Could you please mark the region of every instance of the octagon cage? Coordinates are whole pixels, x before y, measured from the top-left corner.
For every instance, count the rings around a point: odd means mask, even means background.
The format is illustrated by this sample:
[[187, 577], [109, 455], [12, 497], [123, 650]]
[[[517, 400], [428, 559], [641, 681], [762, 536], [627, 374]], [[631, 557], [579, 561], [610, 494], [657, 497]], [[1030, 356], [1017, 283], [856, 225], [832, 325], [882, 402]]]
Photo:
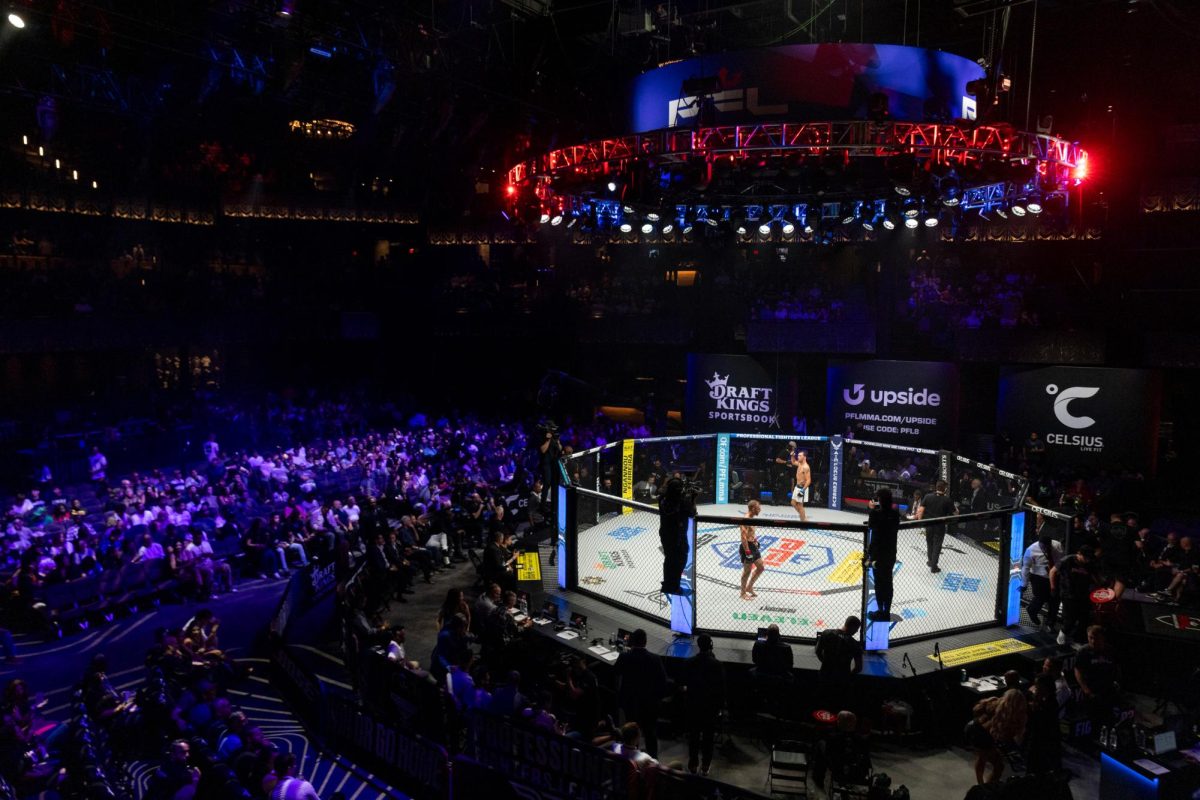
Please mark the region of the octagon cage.
[[[623, 440], [574, 454], [565, 461], [564, 483], [556, 489], [558, 584], [689, 634], [703, 632], [750, 637], [774, 623], [789, 640], [813, 640], [823, 629], [840, 627], [850, 614], [862, 618], [867, 649], [883, 649], [893, 643], [1017, 623], [1020, 609], [1019, 562], [1026, 542], [1025, 482], [1021, 477], [958, 454], [854, 439], [747, 434], [713, 434]], [[863, 562], [871, 534], [867, 524], [868, 500], [882, 487], [891, 489], [901, 515], [890, 620], [867, 621], [876, 609], [872, 569]], [[697, 513], [688, 523], [689, 551], [678, 594], [662, 594], [663, 553], [659, 537], [658, 488], [670, 477], [682, 477], [695, 494]], [[739, 529], [751, 500], [759, 500], [763, 511], [753, 522], [765, 567], [750, 598], [743, 600]], [[938, 481], [946, 481], [958, 514], [940, 520], [916, 519], [916, 509]], [[812, 477], [802, 517], [791, 503], [794, 468], [788, 465], [790, 441], [806, 454]]]

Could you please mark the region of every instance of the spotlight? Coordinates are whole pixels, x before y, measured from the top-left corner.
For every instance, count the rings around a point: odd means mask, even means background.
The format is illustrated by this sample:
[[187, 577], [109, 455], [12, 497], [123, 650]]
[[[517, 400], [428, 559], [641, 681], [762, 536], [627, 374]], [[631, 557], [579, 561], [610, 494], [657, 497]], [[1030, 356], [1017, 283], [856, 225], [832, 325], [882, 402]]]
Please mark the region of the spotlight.
[[72, 179], [77, 181], [78, 179], [78, 171], [76, 170], [72, 170]]
[[925, 226], [931, 228], [935, 227], [939, 224], [937, 217], [929, 217], [924, 220]]
[[647, 213], [647, 219], [652, 222], [658, 222], [660, 219], [660, 215], [654, 212]]
[[1042, 213], [1043, 207], [1040, 203], [1036, 202], [1030, 202], [1027, 206], [1027, 210], [1031, 213], [1036, 215]]
[[905, 227], [909, 229], [916, 229], [919, 225], [918, 221], [914, 218], [908, 218], [905, 222]]
[[758, 229], [759, 234], [763, 236], [769, 236], [771, 231], [770, 226], [771, 225], [763, 223], [765, 224], [760, 225]]
[[911, 196], [912, 192], [908, 186], [904, 185], [896, 185], [894, 188], [896, 193], [901, 196], [906, 197]]
[[997, 207], [996, 212], [999, 217], [1006, 220], [1008, 219], [1008, 215], [1004, 209], [998, 208]]
[[662, 232], [665, 235], [670, 235], [674, 230], [673, 224], [669, 223], [663, 227]]
[[810, 236], [814, 233], [814, 229], [812, 225], [806, 224], [803, 229], [803, 233]]
[[707, 218], [703, 221], [711, 227], [717, 227], [719, 223], [716, 219], [711, 218]]
[[39, 157], [44, 157], [45, 153], [44, 152], [44, 147], [39, 145], [38, 149], [38, 153]]
[[22, 136], [22, 141], [24, 146], [28, 146], [29, 142], [27, 134]]
[[1015, 204], [1010, 208], [1013, 214], [1018, 217], [1024, 217], [1026, 214], [1026, 210], [1024, 206], [1019, 204]]
[[914, 219], [919, 215], [919, 211], [916, 207], [912, 207], [904, 210], [903, 214], [906, 218], [910, 219]]
[[855, 217], [851, 215], [843, 218], [841, 223], [844, 225], [849, 225], [854, 221]]
[[862, 228], [867, 231], [874, 231], [874, 225], [869, 221], [864, 220], [862, 223]]
[[630, 206], [626, 205], [622, 209], [625, 214], [631, 214], [635, 213], [635, 209]]
[[567, 227], [569, 228], [573, 228], [577, 223], [578, 222], [578, 218], [573, 217], [568, 223]]
[[611, 181], [607, 183], [607, 190], [610, 192], [615, 192], [617, 189], [617, 184]]
[[944, 206], [951, 207], [957, 207], [960, 202], [960, 198], [956, 197], [949, 197], [942, 201]]
[[622, 223], [620, 226], [620, 231], [627, 234], [632, 232], [632, 225], [628, 223]]
[[550, 214], [542, 213], [539, 218], [539, 224], [547, 224], [550, 220]]
[[747, 230], [744, 225], [739, 225], [736, 229], [737, 235], [742, 236], [746, 236]]
[[557, 214], [550, 219], [550, 224], [555, 227], [559, 226], [562, 222], [563, 218], [561, 214]]
[[648, 222], [641, 225], [641, 230], [642, 234], [648, 235], [653, 233], [654, 229], [653, 225]]
[[7, 15], [7, 20], [9, 24], [18, 29], [22, 29], [25, 28], [26, 24], [23, 18], [15, 12], [12, 12]]
[[789, 236], [795, 233], [795, 228], [794, 224], [790, 222], [786, 222], [783, 226], [782, 230], [784, 234]]
[[882, 223], [883, 227], [887, 230], [894, 230], [896, 226], [894, 222], [890, 219], [885, 218]]
[[98, 189], [98, 182], [94, 180], [92, 182], [92, 188], [94, 189]]
[[510, 184], [506, 186], [505, 191], [507, 196], [511, 197], [515, 195], [517, 191], [517, 187]]

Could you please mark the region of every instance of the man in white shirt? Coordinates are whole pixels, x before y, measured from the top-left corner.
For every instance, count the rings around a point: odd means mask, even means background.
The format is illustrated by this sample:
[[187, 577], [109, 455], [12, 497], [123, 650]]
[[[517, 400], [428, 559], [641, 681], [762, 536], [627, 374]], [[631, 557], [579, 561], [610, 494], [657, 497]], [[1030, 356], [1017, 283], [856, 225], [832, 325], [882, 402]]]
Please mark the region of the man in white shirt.
[[[1022, 586], [1031, 586], [1032, 596], [1027, 608], [1030, 619], [1036, 625], [1053, 629], [1057, 621], [1059, 601], [1052, 592], [1049, 576], [1050, 570], [1062, 560], [1064, 554], [1060, 545], [1046, 533], [1028, 547], [1023, 554], [1021, 565], [1021, 578]], [[1047, 615], [1044, 623], [1039, 617], [1039, 613], [1044, 605], [1047, 609]]]
[[98, 496], [103, 496], [107, 491], [107, 483], [106, 472], [108, 463], [106, 458], [101, 452], [99, 446], [94, 446], [93, 451], [89, 459], [89, 468], [91, 479], [96, 490]]
[[142, 538], [142, 545], [140, 546], [133, 559], [133, 563], [142, 563], [164, 558], [165, 554], [161, 544], [157, 543], [148, 532]]
[[210, 433], [207, 439], [204, 443], [202, 447], [205, 458], [209, 463], [213, 463], [218, 460], [220, 452], [220, 447], [217, 441], [214, 433]]

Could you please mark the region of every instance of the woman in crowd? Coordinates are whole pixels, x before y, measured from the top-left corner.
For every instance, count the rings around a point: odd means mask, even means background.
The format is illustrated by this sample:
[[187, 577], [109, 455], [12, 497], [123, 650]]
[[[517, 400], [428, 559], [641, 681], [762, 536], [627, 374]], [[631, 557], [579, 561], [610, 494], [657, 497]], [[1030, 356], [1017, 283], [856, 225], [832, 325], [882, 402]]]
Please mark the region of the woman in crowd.
[[[966, 730], [968, 741], [976, 753], [974, 767], [978, 784], [998, 782], [1004, 771], [1004, 757], [1000, 748], [1016, 745], [1024, 738], [1028, 717], [1028, 704], [1023, 693], [1017, 689], [1010, 689], [1000, 697], [987, 698], [976, 704], [973, 710], [974, 719], [968, 724]], [[986, 766], [992, 765], [992, 775], [985, 781]]]

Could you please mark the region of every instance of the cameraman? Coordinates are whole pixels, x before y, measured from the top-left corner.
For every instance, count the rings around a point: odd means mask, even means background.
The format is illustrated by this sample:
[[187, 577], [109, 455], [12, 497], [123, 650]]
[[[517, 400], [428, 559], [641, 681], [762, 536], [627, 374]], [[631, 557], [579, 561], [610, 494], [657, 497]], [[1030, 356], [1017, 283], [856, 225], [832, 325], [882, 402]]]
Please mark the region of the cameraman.
[[547, 506], [557, 502], [556, 491], [560, 483], [560, 461], [563, 451], [557, 426], [552, 422], [545, 422], [538, 426], [541, 438], [538, 448], [542, 481], [541, 503]]
[[660, 540], [664, 554], [662, 594], [682, 594], [680, 583], [681, 575], [686, 565], [688, 551], [687, 530], [688, 522], [696, 513], [695, 499], [696, 491], [694, 487], [687, 487], [682, 479], [675, 477], [667, 481], [660, 499]]

